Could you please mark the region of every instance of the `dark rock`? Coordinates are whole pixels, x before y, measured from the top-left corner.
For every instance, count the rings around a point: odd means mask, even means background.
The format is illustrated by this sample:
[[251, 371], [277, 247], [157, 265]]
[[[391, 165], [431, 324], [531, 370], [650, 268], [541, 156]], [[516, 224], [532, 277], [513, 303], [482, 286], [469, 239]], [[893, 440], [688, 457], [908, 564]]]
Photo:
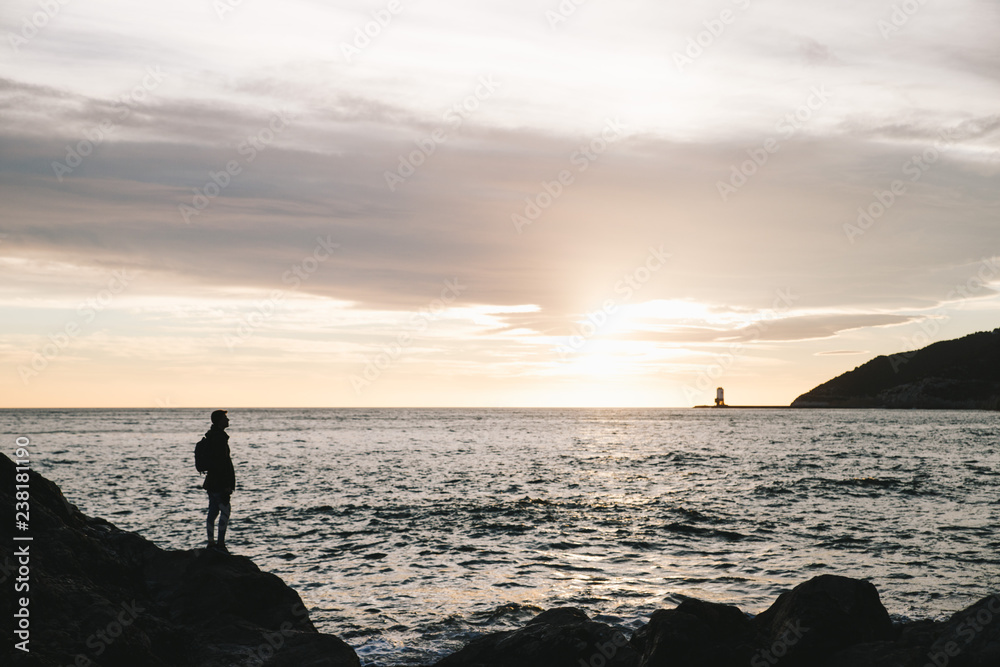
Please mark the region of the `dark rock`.
[[893, 627], [897, 637], [896, 641], [883, 641], [858, 644], [833, 654], [821, 667], [922, 667], [926, 664], [930, 646], [940, 634], [943, 624], [930, 621], [916, 621]]
[[558, 626], [577, 624], [589, 621], [589, 616], [581, 609], [569, 607], [561, 607], [540, 612], [525, 625], [544, 624]]
[[822, 663], [822, 667], [923, 667], [927, 652], [915, 647], [903, 647], [893, 642], [873, 642], [857, 645], [837, 652], [826, 661]]
[[[101, 667], [169, 667], [180, 665], [197, 667], [288, 666], [359, 667], [355, 652], [338, 638], [317, 633], [298, 594], [274, 575], [261, 572], [249, 558], [202, 550], [165, 551], [134, 533], [122, 531], [104, 520], [89, 518], [67, 502], [56, 485], [34, 472], [30, 473], [30, 542], [13, 542], [13, 521], [0, 521], [0, 564], [7, 580], [15, 561], [14, 546], [28, 545], [30, 556], [30, 654], [22, 654], [7, 641], [2, 651], [16, 656], [18, 664], [54, 667], [70, 665]], [[14, 463], [0, 454], [0, 504], [14, 508]], [[9, 620], [15, 612], [15, 596], [0, 595], [0, 613]], [[0, 664], [10, 664], [1, 653]]]
[[896, 627], [896, 640], [861, 643], [834, 653], [825, 661], [817, 663], [819, 667], [997, 667], [1000, 663], [1000, 594], [983, 599], [967, 609], [955, 614], [946, 622], [921, 621], [907, 623]]
[[434, 667], [637, 667], [638, 655], [622, 631], [606, 624], [592, 621], [581, 610], [573, 608], [559, 608], [542, 612], [519, 630], [490, 634], [472, 641], [460, 650], [436, 663]]
[[750, 642], [751, 634], [751, 623], [745, 614], [736, 607], [692, 599], [683, 601], [676, 609], [655, 611], [652, 615], [649, 623], [638, 631], [632, 642], [642, 652], [641, 667], [744, 667], [749, 664], [753, 648]]
[[832, 575], [822, 575], [797, 586], [791, 591], [782, 594], [770, 608], [753, 619], [752, 625], [758, 636], [757, 642], [768, 653], [762, 656], [768, 665], [815, 667], [835, 653], [857, 644], [893, 640], [895, 635], [888, 613], [882, 605], [877, 591], [871, 583]]
[[997, 667], [1000, 663], [1000, 594], [995, 594], [982, 600], [969, 608], [953, 615], [945, 624], [939, 636], [929, 649], [927, 657], [929, 663], [945, 664], [949, 667]]

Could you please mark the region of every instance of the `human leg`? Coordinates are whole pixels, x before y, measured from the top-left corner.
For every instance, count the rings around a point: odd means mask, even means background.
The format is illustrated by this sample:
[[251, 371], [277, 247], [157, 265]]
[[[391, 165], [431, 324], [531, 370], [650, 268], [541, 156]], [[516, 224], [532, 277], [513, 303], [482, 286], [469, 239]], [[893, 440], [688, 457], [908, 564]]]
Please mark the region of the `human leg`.
[[[208, 492], [209, 504], [207, 519], [207, 534], [209, 546], [215, 545], [214, 534], [214, 527], [216, 519], [219, 516], [221, 508], [221, 494], [218, 493]], [[228, 510], [226, 515], [228, 518]]]
[[220, 513], [219, 518], [218, 543], [220, 547], [225, 547], [225, 537], [231, 513], [231, 503], [229, 494], [223, 495], [220, 494], [219, 511]]

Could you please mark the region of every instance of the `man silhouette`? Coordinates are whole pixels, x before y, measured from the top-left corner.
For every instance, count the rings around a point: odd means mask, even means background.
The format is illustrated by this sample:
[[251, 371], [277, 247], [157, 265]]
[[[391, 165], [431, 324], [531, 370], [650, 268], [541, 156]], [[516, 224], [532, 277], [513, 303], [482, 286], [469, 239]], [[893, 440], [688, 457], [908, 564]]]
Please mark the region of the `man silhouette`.
[[[229, 437], [225, 430], [230, 424], [226, 410], [216, 410], [211, 415], [212, 426], [205, 436], [206, 467], [207, 472], [203, 485], [208, 494], [209, 502], [207, 521], [208, 547], [226, 553], [225, 537], [231, 511], [230, 498], [236, 487], [234, 467], [230, 456]], [[219, 520], [218, 529], [218, 542], [214, 538], [214, 526], [217, 516]]]

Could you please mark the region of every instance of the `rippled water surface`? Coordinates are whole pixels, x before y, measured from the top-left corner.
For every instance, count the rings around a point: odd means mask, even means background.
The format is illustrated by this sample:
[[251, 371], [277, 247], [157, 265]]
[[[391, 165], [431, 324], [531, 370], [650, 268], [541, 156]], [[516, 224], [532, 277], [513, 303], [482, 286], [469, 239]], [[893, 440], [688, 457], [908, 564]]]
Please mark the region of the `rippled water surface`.
[[[758, 613], [782, 590], [819, 573], [835, 573], [873, 580], [891, 614], [910, 617], [939, 617], [1000, 588], [997, 527], [1000, 490], [999, 414], [980, 412], [728, 410], [231, 410], [231, 445], [240, 488], [234, 498], [230, 545], [301, 592], [319, 629], [343, 636], [370, 665], [426, 664], [476, 634], [517, 625], [543, 607], [578, 605], [604, 620], [636, 627], [653, 611], [690, 596], [731, 603]], [[68, 498], [88, 514], [101, 516], [171, 549], [203, 545], [206, 499], [193, 465], [193, 446], [207, 428], [208, 410], [0, 410], [0, 432], [31, 438], [35, 468], [61, 485]]]

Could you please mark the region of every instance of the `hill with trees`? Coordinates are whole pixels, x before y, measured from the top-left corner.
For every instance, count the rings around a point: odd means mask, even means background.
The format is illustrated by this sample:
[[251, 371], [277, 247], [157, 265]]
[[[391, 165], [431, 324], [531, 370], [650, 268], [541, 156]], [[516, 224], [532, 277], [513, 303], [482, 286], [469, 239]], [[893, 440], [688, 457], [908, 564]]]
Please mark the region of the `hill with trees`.
[[989, 332], [980, 332], [958, 339], [938, 342], [916, 351], [878, 357], [811, 390], [794, 400], [791, 407], [950, 409], [1000, 409], [1000, 328]]

